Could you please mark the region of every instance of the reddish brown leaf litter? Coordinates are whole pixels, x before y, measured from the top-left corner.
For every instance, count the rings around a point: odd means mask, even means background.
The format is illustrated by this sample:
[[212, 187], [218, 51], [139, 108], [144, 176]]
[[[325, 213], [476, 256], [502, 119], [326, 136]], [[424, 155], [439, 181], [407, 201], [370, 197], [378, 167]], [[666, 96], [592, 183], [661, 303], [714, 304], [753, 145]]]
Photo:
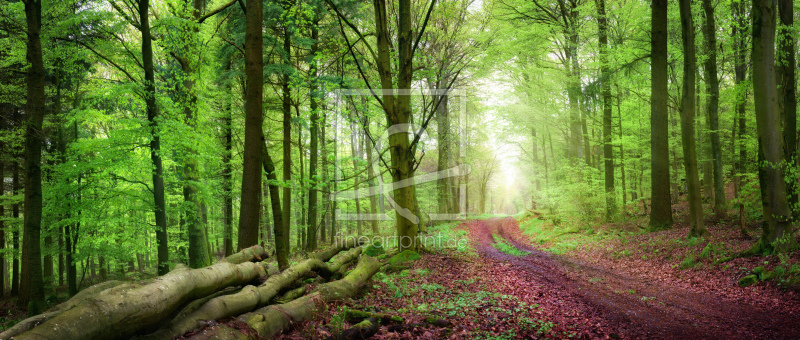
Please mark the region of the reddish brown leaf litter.
[[[283, 339], [326, 338], [351, 325], [335, 317], [342, 308], [383, 311], [403, 316], [406, 323], [419, 323], [426, 315], [446, 318], [456, 326], [449, 328], [422, 326], [406, 332], [389, 332], [384, 325], [374, 339], [568, 338], [595, 339], [621, 338], [631, 339], [800, 339], [800, 317], [797, 298], [788, 293], [771, 296], [763, 286], [743, 288], [736, 286], [735, 279], [721, 280], [708, 271], [686, 272], [683, 280], [672, 275], [655, 259], [638, 261], [612, 260], [607, 255], [588, 249], [573, 257], [556, 256], [530, 246], [513, 218], [471, 221], [461, 226], [467, 230], [478, 254], [476, 258], [453, 252], [442, 252], [425, 256], [403, 275], [376, 279], [359, 299], [330, 304], [329, 312], [320, 320], [299, 325]], [[518, 248], [531, 253], [526, 256], [510, 256], [493, 248], [493, 234], [500, 235]]]
[[[558, 292], [562, 298], [560, 304], [553, 304], [552, 308], [557, 309], [565, 307], [582, 312], [597, 320], [601, 328], [608, 327], [612, 332], [625, 338], [712, 339], [800, 339], [800, 314], [798, 310], [798, 301], [790, 295], [779, 299], [770, 299], [767, 303], [751, 304], [751, 299], [735, 299], [733, 294], [720, 294], [718, 289], [702, 289], [708, 286], [677, 284], [668, 278], [656, 279], [658, 268], [654, 266], [648, 275], [636, 275], [647, 271], [646, 263], [617, 263], [607, 267], [603, 261], [592, 263], [576, 258], [559, 257], [539, 251], [525, 243], [516, 221], [510, 218], [471, 222], [468, 226], [478, 242], [476, 246], [484, 257], [495, 259], [505, 259], [521, 271], [532, 273], [532, 280], [539, 281], [548, 290]], [[492, 233], [501, 234], [517, 247], [532, 254], [524, 257], [515, 257], [500, 253], [492, 248], [490, 243]], [[542, 305], [546, 311], [549, 307], [543, 301]], [[734, 290], [730, 284], [726, 283], [727, 289]], [[578, 321], [573, 318], [564, 320], [570, 322]], [[631, 270], [636, 264], [640, 270]]]

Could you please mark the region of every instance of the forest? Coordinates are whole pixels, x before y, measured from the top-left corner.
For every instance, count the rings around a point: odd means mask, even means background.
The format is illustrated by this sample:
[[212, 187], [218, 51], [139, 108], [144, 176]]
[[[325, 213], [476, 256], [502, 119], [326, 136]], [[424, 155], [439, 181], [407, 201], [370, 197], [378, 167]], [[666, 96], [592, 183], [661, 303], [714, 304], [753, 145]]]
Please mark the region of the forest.
[[0, 0], [0, 339], [754, 339], [796, 339], [800, 333], [800, 171], [797, 82], [800, 6], [792, 0], [264, 0]]

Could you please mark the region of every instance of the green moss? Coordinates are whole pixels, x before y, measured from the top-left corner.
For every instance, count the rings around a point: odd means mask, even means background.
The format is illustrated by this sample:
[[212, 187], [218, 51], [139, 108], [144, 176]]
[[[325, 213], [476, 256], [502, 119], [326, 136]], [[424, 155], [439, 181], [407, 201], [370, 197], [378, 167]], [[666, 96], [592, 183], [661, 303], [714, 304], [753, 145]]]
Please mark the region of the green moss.
[[402, 263], [412, 262], [421, 259], [421, 257], [418, 253], [411, 250], [406, 250], [389, 259], [388, 263], [391, 265], [396, 266]]
[[680, 269], [683, 270], [694, 267], [697, 263], [697, 259], [695, 258], [694, 254], [690, 254], [685, 257], [680, 266]]
[[758, 282], [758, 278], [757, 275], [750, 275], [744, 277], [740, 279], [738, 283], [740, 287], [746, 287]]
[[386, 253], [385, 249], [382, 245], [380, 241], [377, 241], [372, 244], [368, 246], [364, 249], [363, 254], [374, 257], [377, 257]]
[[717, 246], [716, 246], [710, 242], [704, 247], [700, 255], [700, 258], [707, 259], [717, 252]]
[[755, 268], [751, 271], [755, 274], [760, 276], [765, 270], [766, 269], [762, 266], [760, 266]]
[[776, 274], [775, 271], [767, 271], [769, 272], [765, 272], [758, 276], [761, 281], [768, 281], [772, 280], [776, 278]]

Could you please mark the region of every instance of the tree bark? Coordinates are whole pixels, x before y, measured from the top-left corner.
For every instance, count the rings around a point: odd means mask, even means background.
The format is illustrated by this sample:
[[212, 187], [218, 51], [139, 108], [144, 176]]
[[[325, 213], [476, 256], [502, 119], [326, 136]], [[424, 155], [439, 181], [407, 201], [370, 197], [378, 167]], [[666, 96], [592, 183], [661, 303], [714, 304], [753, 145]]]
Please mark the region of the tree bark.
[[[382, 101], [389, 128], [389, 144], [391, 159], [395, 215], [395, 223], [400, 251], [408, 249], [417, 250], [419, 245], [418, 240], [420, 217], [414, 214], [418, 209], [413, 182], [414, 172], [414, 156], [411, 152], [411, 147], [407, 131], [412, 117], [410, 96], [401, 94], [395, 96], [393, 92], [395, 82], [392, 76], [392, 69], [390, 61], [390, 41], [386, 0], [373, 0], [378, 50], [376, 64], [383, 92]], [[396, 50], [398, 54], [396, 88], [400, 90], [410, 90], [413, 70], [411, 4], [411, 0], [398, 0], [398, 22]]]
[[[291, 205], [291, 162], [291, 94], [289, 86], [290, 78], [290, 74], [285, 70], [282, 79], [282, 104], [283, 120], [282, 124], [283, 130], [283, 179], [284, 185], [283, 189], [282, 226], [282, 233], [286, 240], [286, 250], [288, 255], [290, 247]], [[291, 35], [288, 27], [284, 27], [283, 51], [285, 60], [284, 61], [289, 68], [291, 53]]]
[[[778, 95], [783, 123], [783, 133], [785, 156], [788, 165], [798, 166], [797, 141], [797, 118], [796, 81], [795, 77], [796, 67], [794, 32], [793, 24], [794, 18], [794, 0], [778, 0], [778, 4], [780, 23], [779, 55], [778, 64], [780, 90]], [[798, 178], [787, 180], [787, 192], [790, 207], [794, 207], [793, 215], [795, 220], [800, 216], [800, 207], [798, 207]]]
[[[10, 295], [15, 296], [19, 295], [20, 276], [19, 274], [20, 262], [19, 264], [20, 254], [19, 233], [17, 228], [15, 227], [12, 233], [12, 239], [13, 255], [12, 266], [11, 289]], [[17, 195], [19, 188], [19, 165], [17, 160], [13, 161], [12, 195]], [[12, 216], [16, 222], [19, 218], [19, 203], [17, 203], [12, 206]]]
[[781, 124], [777, 102], [777, 92], [774, 68], [775, 62], [775, 29], [776, 9], [773, 1], [765, 0], [753, 0], [752, 17], [753, 29], [752, 57], [755, 111], [760, 150], [763, 154], [765, 162], [758, 162], [763, 172], [764, 181], [761, 187], [765, 200], [763, 206], [764, 214], [763, 232], [760, 238], [750, 251], [757, 253], [770, 253], [783, 251], [793, 248], [795, 242], [792, 236], [791, 213], [787, 198], [784, 172], [780, 166], [785, 158]]
[[40, 238], [41, 232], [42, 205], [41, 168], [41, 150], [45, 132], [42, 130], [45, 106], [45, 71], [40, 38], [41, 30], [41, 0], [24, 0], [27, 28], [26, 59], [30, 65], [27, 76], [27, 93], [25, 109], [28, 120], [25, 126], [25, 194], [21, 276], [19, 301], [23, 306], [28, 305], [28, 315], [40, 314], [45, 307]]
[[688, 190], [688, 201], [690, 217], [689, 221], [690, 227], [689, 237], [704, 237], [708, 233], [703, 224], [701, 195], [696, 154], [694, 125], [695, 111], [695, 83], [696, 61], [694, 29], [691, 7], [691, 0], [679, 0], [684, 58], [682, 95], [681, 104], [681, 133], [684, 158], [684, 165]]
[[651, 155], [651, 209], [649, 225], [650, 230], [670, 229], [673, 224], [670, 200], [668, 122], [669, 113], [667, 103], [668, 99], [667, 64], [667, 0], [654, 0], [652, 4], [651, 41]]
[[[236, 320], [247, 324], [257, 332], [259, 338], [272, 338], [291, 324], [298, 323], [303, 321], [310, 320], [324, 310], [326, 302], [345, 299], [354, 296], [380, 268], [382, 263], [371, 257], [362, 256], [354, 270], [340, 280], [320, 285], [311, 293], [303, 297], [282, 305], [271, 305], [240, 316]], [[226, 325], [220, 325], [213, 328], [209, 328], [191, 337], [190, 339], [232, 339], [249, 338], [238, 329], [231, 328]]]
[[[145, 339], [172, 339], [200, 327], [205, 320], [218, 320], [246, 313], [269, 304], [283, 290], [296, 281], [301, 279], [313, 271], [329, 277], [343, 266], [357, 259], [361, 252], [361, 248], [357, 247], [341, 254], [329, 264], [325, 262], [333, 256], [325, 257], [318, 257], [314, 256], [291, 267], [279, 274], [271, 276], [263, 283], [257, 286], [248, 285], [238, 292], [234, 294], [219, 296], [208, 301], [191, 313], [173, 320], [170, 324], [158, 331], [145, 337]], [[343, 245], [332, 247], [339, 251], [343, 250]], [[327, 255], [332, 252], [323, 252], [319, 254]], [[356, 244], [351, 242], [351, 247]]]
[[714, 188], [715, 193], [714, 198], [714, 213], [719, 218], [724, 218], [727, 214], [727, 207], [722, 169], [722, 146], [720, 141], [719, 128], [719, 82], [717, 74], [717, 57], [716, 24], [714, 14], [714, 8], [711, 0], [703, 0], [703, 7], [706, 18], [706, 24], [704, 28], [704, 32], [708, 54], [708, 58], [705, 63], [706, 78], [707, 84], [707, 95], [708, 99], [707, 110], [711, 130], [710, 134], [712, 153]]
[[[6, 227], [5, 222], [6, 218], [4, 201], [0, 201], [0, 253], [5, 254], [6, 249]], [[6, 256], [0, 256], [0, 296], [4, 296], [6, 291], [6, 280], [8, 277], [6, 267]], [[5, 163], [3, 160], [2, 155], [0, 155], [0, 199], [5, 200], [6, 196], [5, 169]], [[6, 123], [5, 125], [5, 120], [0, 120], [0, 131], [5, 131]], [[0, 140], [0, 150], [7, 150], [5, 147], [5, 143]]]
[[109, 339], [128, 338], [137, 334], [152, 332], [167, 320], [185, 304], [192, 300], [206, 296], [226, 287], [245, 284], [266, 274], [266, 265], [259, 262], [232, 263], [242, 260], [257, 259], [268, 256], [260, 246], [247, 251], [254, 256], [243, 255], [200, 269], [191, 269], [180, 267], [148, 284], [127, 284], [97, 293], [52, 317], [34, 328], [15, 337], [20, 340], [29, 339]]
[[613, 148], [612, 141], [612, 111], [611, 76], [608, 64], [608, 51], [607, 20], [605, 8], [605, 0], [597, 0], [599, 42], [599, 46], [601, 65], [601, 74], [603, 105], [603, 145], [605, 194], [606, 196], [606, 221], [613, 220], [617, 213], [617, 209], [615, 193]]
[[[234, 247], [233, 246], [233, 192], [232, 194], [233, 184], [232, 151], [232, 123], [233, 107], [232, 100], [226, 107], [226, 114], [223, 120], [223, 128], [225, 132], [224, 150], [223, 157], [223, 178], [224, 210], [223, 243], [225, 256], [229, 256], [233, 254]], [[228, 89], [230, 95], [230, 86]]]
[[243, 249], [257, 244], [260, 212], [262, 150], [264, 138], [262, 129], [263, 121], [262, 111], [263, 73], [263, 62], [262, 1], [256, 0], [246, 0], [245, 62], [246, 83], [245, 96], [245, 142], [243, 160], [243, 171], [239, 223], [238, 248]]
[[147, 116], [151, 135], [150, 147], [151, 151], [151, 158], [154, 168], [152, 176], [154, 199], [155, 206], [154, 210], [156, 225], [156, 235], [158, 247], [158, 274], [163, 275], [169, 272], [169, 255], [166, 216], [166, 207], [164, 189], [163, 170], [160, 143], [160, 134], [157, 119], [159, 113], [156, 105], [153, 54], [149, 18], [149, 0], [138, 0], [140, 28], [142, 36], [142, 62], [145, 74], [144, 81], [144, 97], [146, 105]]
[[310, 186], [308, 194], [308, 223], [309, 227], [306, 251], [312, 251], [316, 249], [317, 245], [318, 224], [317, 221], [317, 188], [319, 181], [318, 171], [317, 167], [319, 150], [318, 133], [319, 129], [318, 124], [319, 119], [318, 108], [318, 97], [319, 99], [317, 80], [318, 73], [316, 59], [319, 47], [319, 20], [315, 18], [311, 26], [311, 38], [313, 41], [311, 49], [309, 72], [311, 80], [309, 94], [310, 101], [309, 106], [311, 113], [310, 135], [309, 179]]
[[273, 221], [273, 231], [275, 239], [276, 255], [280, 270], [288, 267], [289, 244], [289, 234], [285, 232], [283, 221], [283, 215], [281, 209], [281, 204], [277, 176], [277, 172], [272, 159], [269, 154], [268, 149], [266, 145], [262, 145], [262, 155], [263, 167], [267, 177]]

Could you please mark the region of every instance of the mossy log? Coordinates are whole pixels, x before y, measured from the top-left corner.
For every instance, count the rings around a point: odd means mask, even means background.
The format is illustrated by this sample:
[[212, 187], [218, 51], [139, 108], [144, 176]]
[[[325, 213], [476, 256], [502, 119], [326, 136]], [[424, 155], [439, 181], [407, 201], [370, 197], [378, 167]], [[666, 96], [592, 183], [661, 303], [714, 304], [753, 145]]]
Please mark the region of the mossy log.
[[[168, 325], [152, 334], [145, 336], [144, 339], [170, 339], [201, 327], [209, 320], [217, 320], [246, 313], [266, 305], [284, 289], [307, 274], [313, 271], [325, 277], [331, 277], [345, 265], [357, 259], [361, 251], [360, 247], [352, 249], [339, 255], [330, 263], [324, 263], [347, 246], [352, 247], [356, 243], [350, 243], [344, 246], [338, 245], [316, 254], [310, 258], [290, 267], [280, 274], [269, 277], [265, 282], [258, 286], [247, 286], [237, 293], [211, 299], [194, 311], [181, 318], [177, 318]], [[336, 253], [330, 249], [338, 250]]]
[[[281, 305], [272, 305], [261, 308], [253, 312], [244, 314], [237, 318], [236, 321], [245, 323], [257, 332], [257, 338], [271, 338], [277, 335], [290, 324], [305, 321], [311, 319], [326, 308], [326, 303], [330, 301], [352, 297], [360, 290], [367, 281], [371, 277], [380, 269], [381, 264], [378, 260], [368, 256], [361, 256], [356, 268], [340, 280], [320, 285], [311, 293], [303, 297]], [[194, 335], [190, 339], [200, 340], [205, 339], [247, 339], [255, 337], [238, 329], [222, 324], [212, 328], [208, 328]]]
[[125, 284], [125, 282], [113, 280], [100, 283], [84, 289], [74, 296], [66, 301], [56, 306], [49, 311], [23, 320], [12, 327], [0, 333], [0, 339], [9, 339], [29, 330], [71, 308], [90, 297], [104, 290], [120, 286]]
[[[76, 303], [33, 328], [23, 333], [16, 335], [13, 339], [112, 339], [129, 338], [135, 335], [154, 331], [167, 320], [171, 319], [188, 302], [204, 297], [231, 286], [243, 285], [266, 275], [266, 263], [245, 262], [258, 259], [267, 255], [260, 247], [253, 247], [231, 256], [232, 260], [223, 261], [207, 267], [198, 269], [189, 269], [184, 266], [179, 266], [169, 273], [145, 284], [124, 284], [92, 294], [84, 294], [85, 299]], [[6, 339], [6, 335], [0, 335], [1, 339]]]
[[378, 320], [374, 318], [368, 318], [356, 324], [344, 331], [337, 337], [331, 337], [331, 339], [342, 340], [364, 340], [369, 338], [376, 334], [380, 328], [380, 324]]
[[385, 313], [371, 312], [350, 309], [346, 309], [343, 314], [344, 314], [344, 319], [351, 324], [355, 324], [367, 319], [371, 318], [380, 321], [381, 324], [396, 323], [403, 323], [404, 319], [399, 316]]

